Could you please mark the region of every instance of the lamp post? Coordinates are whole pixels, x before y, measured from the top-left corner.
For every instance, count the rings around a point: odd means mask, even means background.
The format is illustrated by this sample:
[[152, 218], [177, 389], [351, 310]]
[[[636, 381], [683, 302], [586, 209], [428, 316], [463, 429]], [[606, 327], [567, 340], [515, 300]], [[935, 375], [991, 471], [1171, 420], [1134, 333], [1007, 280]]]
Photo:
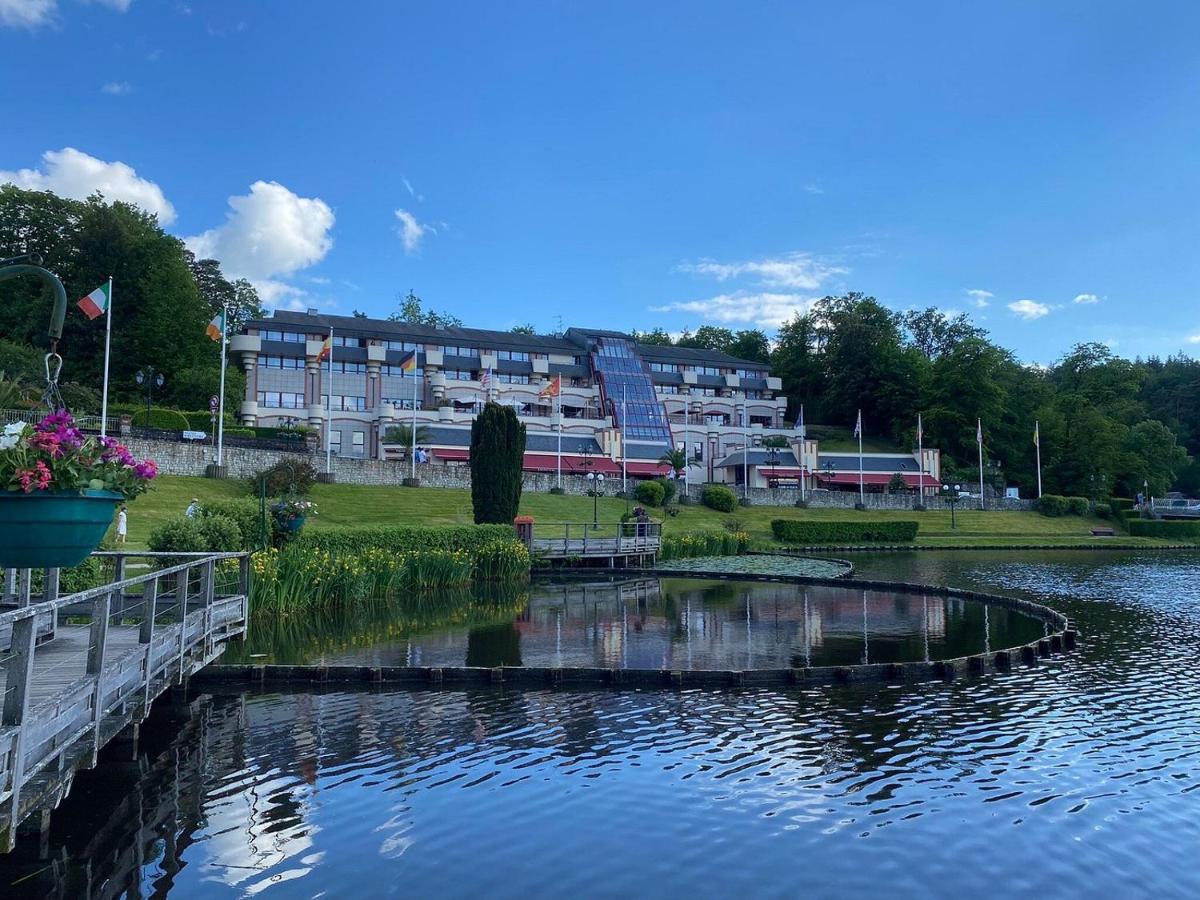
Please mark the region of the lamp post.
[[952, 486], [944, 485], [943, 490], [946, 502], [950, 505], [952, 521], [951, 526], [953, 531], [956, 529], [956, 521], [955, 512], [956, 506], [960, 499], [959, 494], [961, 490], [961, 485], [957, 484]]
[[771, 473], [769, 477], [769, 487], [775, 487], [777, 483], [777, 478], [776, 471], [780, 452], [778, 447], [772, 446], [767, 449], [768, 463]]
[[151, 417], [153, 392], [156, 387], [161, 389], [165, 382], [165, 375], [150, 365], [137, 370], [135, 377], [137, 385], [146, 387], [146, 404], [147, 408], [146, 427], [151, 427]]
[[591, 487], [591, 491], [593, 498], [593, 522], [592, 526], [593, 530], [598, 530], [598, 500], [605, 477], [603, 473], [588, 471], [587, 478]]

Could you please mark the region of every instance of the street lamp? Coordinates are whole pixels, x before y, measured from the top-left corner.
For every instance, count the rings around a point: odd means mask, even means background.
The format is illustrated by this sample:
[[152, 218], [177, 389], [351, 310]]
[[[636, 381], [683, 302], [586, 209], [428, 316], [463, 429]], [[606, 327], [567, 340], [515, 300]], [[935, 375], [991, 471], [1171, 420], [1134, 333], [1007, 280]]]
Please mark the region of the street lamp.
[[147, 408], [146, 425], [148, 429], [151, 425], [151, 416], [153, 392], [155, 388], [161, 389], [165, 381], [165, 376], [150, 365], [137, 370], [135, 377], [137, 385], [146, 387], [146, 404]]
[[598, 500], [605, 478], [603, 473], [588, 471], [587, 476], [593, 498], [593, 530], [598, 530]]
[[771, 473], [769, 480], [769, 486], [774, 488], [777, 484], [776, 468], [778, 463], [780, 451], [778, 447], [772, 446], [767, 449], [768, 463]]
[[947, 485], [942, 486], [946, 502], [950, 505], [952, 521], [952, 530], [956, 529], [956, 521], [955, 512], [956, 506], [960, 499], [961, 484], [954, 484], [953, 486]]

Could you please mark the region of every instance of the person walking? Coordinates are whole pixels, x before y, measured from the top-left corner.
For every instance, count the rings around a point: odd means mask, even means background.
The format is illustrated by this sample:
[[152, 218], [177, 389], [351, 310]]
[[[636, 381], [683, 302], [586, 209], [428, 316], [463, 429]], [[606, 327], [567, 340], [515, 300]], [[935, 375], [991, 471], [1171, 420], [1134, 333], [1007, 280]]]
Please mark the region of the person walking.
[[122, 505], [118, 512], [117, 519], [116, 544], [125, 544], [127, 537], [127, 506]]
[[185, 516], [189, 518], [195, 518], [199, 515], [201, 507], [199, 499], [194, 497], [185, 511]]

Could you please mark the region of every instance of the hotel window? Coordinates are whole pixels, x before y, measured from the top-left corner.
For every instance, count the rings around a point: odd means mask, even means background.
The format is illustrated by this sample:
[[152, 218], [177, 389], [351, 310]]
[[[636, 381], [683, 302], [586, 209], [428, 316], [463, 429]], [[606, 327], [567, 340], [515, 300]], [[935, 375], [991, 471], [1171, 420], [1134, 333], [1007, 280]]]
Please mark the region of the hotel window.
[[[345, 411], [365, 411], [367, 408], [365, 396], [347, 395], [333, 395], [331, 406], [332, 410]], [[329, 403], [329, 398], [324, 394], [321, 401], [323, 406]]]
[[497, 377], [501, 383], [518, 384], [530, 384], [530, 376], [504, 373], [500, 373]]
[[444, 355], [466, 357], [471, 357], [479, 355], [479, 349], [467, 346], [456, 346], [446, 345], [441, 348]]
[[257, 359], [258, 368], [302, 370], [305, 368], [305, 359], [298, 357], [285, 357], [270, 355], [259, 355]]
[[262, 341], [275, 341], [299, 343], [304, 343], [307, 339], [307, 335], [302, 333], [290, 332], [285, 332], [277, 330], [261, 330], [258, 335]]
[[331, 430], [329, 433], [329, 442], [330, 448], [334, 454], [340, 453], [341, 447], [342, 435], [340, 430]]
[[469, 381], [474, 380], [473, 373], [469, 370], [458, 370], [446, 369], [443, 373], [447, 381]]
[[258, 391], [257, 396], [257, 401], [260, 406], [266, 408], [275, 408], [296, 409], [305, 407], [304, 393], [269, 391]]
[[759, 390], [748, 390], [742, 392], [746, 399], [758, 400], [762, 399], [763, 392]]
[[676, 373], [679, 371], [679, 364], [659, 363], [652, 362], [649, 364], [651, 372]]
[[344, 337], [335, 335], [333, 341], [333, 346], [338, 347], [363, 347], [363, 338], [351, 337]]
[[[386, 376], [393, 377], [411, 377], [409, 373], [405, 373], [400, 365], [383, 365], [381, 368], [381, 373]], [[424, 374], [423, 367], [419, 366], [415, 368], [414, 372], [417, 377], [422, 377]]]
[[679, 393], [679, 388], [673, 385], [664, 385], [660, 384], [655, 386], [656, 392], [660, 394], [675, 394]]
[[711, 366], [695, 366], [691, 369], [698, 374], [714, 376], [718, 376], [722, 374], [722, 368]]
[[497, 352], [497, 359], [517, 361], [530, 361], [530, 355], [528, 352], [520, 351], [502, 350]]
[[386, 349], [400, 351], [406, 351], [423, 350], [423, 347], [415, 343], [406, 341], [397, 341], [389, 340], [385, 342]]
[[361, 431], [354, 431], [352, 435], [352, 445], [354, 453], [361, 455], [365, 452], [365, 432]]
[[347, 362], [334, 360], [332, 363], [326, 363], [324, 367], [328, 372], [331, 369], [334, 374], [365, 374], [366, 370], [366, 364], [361, 362]]
[[[383, 398], [382, 402], [393, 404], [396, 408], [401, 409], [412, 410], [413, 406], [413, 400], [410, 396], [406, 398]], [[416, 401], [416, 407], [419, 411], [423, 408], [423, 404], [422, 400], [419, 396]]]
[[738, 369], [734, 371], [739, 377], [758, 380], [765, 379], [767, 375], [766, 371], [756, 370]]

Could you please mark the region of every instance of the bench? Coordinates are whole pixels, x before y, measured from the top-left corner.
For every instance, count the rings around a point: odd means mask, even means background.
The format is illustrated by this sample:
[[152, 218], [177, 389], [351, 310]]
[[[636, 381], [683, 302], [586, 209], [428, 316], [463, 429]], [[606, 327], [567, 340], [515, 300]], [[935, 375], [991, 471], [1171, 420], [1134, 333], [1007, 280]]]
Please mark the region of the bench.
[[1091, 529], [1091, 536], [1103, 536], [1110, 537], [1115, 536], [1115, 530], [1111, 527], [1099, 527]]

